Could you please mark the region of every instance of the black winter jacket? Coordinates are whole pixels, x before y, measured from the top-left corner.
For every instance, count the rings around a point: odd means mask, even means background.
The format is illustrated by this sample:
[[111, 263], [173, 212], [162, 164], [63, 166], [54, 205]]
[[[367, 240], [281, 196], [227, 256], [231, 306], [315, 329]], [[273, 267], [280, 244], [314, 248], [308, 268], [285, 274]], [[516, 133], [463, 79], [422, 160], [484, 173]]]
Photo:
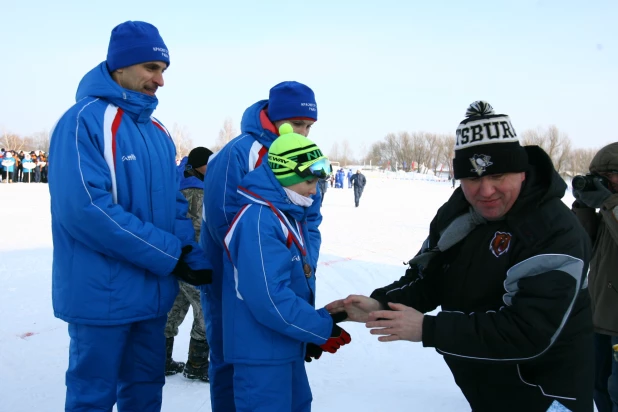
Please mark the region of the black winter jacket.
[[[386, 302], [402, 303], [425, 313], [442, 306], [437, 316], [425, 315], [423, 323], [423, 346], [434, 347], [443, 355], [458, 384], [475, 412], [513, 411], [539, 412], [547, 410], [553, 402], [558, 402], [575, 412], [592, 412], [593, 375], [591, 311], [586, 279], [591, 251], [588, 237], [566, 205], [561, 200], [567, 186], [556, 172], [547, 154], [536, 146], [527, 146], [530, 165], [520, 196], [504, 219], [479, 225], [460, 242], [443, 252], [438, 252], [425, 267], [413, 265], [399, 281], [373, 292], [371, 296], [387, 307]], [[468, 211], [469, 205], [459, 187], [439, 210], [430, 226], [430, 234], [421, 253], [435, 246], [442, 232], [454, 218]]]
[[351, 181], [354, 187], [357, 188], [364, 189], [364, 188], [366, 184], [366, 177], [361, 173], [356, 173], [351, 177]]
[[[614, 336], [618, 336], [618, 193], [614, 193], [605, 200], [598, 213], [594, 208], [589, 208], [577, 201], [573, 205], [573, 211], [582, 225], [590, 236], [593, 244], [593, 248], [589, 278], [589, 291], [591, 296], [594, 328], [597, 333]], [[618, 142], [606, 146], [597, 153], [591, 163], [590, 168], [591, 172], [618, 170]]]

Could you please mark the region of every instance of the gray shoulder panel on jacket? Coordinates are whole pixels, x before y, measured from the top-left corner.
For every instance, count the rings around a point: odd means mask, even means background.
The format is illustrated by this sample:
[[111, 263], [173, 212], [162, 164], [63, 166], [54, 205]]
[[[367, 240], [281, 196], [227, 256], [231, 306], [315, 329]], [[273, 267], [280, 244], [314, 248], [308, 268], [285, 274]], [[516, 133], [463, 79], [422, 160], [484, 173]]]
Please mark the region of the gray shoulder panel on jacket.
[[503, 297], [504, 302], [509, 306], [512, 305], [512, 299], [518, 291], [518, 281], [524, 278], [535, 276], [551, 271], [562, 271], [574, 278], [577, 286], [576, 290], [582, 289], [582, 283], [584, 263], [582, 260], [569, 255], [559, 254], [543, 254], [534, 256], [515, 265], [508, 270], [506, 279], [504, 282], [504, 287], [507, 293]]

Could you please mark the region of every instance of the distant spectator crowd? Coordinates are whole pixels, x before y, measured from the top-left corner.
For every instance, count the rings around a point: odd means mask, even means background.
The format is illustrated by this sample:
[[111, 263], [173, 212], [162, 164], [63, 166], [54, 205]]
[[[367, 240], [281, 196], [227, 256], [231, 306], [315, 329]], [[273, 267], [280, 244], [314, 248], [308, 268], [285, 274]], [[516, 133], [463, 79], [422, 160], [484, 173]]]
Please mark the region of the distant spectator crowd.
[[16, 183], [20, 182], [27, 183], [47, 183], [48, 160], [48, 156], [44, 151], [38, 150], [29, 152], [25, 151], [5, 150], [3, 147], [0, 151], [0, 169], [2, 172], [0, 175], [0, 183]]

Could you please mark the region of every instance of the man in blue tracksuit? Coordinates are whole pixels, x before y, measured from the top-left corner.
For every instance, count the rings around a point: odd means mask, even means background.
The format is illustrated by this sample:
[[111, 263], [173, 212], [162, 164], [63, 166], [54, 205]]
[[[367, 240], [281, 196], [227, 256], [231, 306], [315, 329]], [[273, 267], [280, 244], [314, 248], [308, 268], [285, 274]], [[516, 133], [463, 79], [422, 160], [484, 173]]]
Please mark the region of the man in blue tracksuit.
[[[240, 206], [238, 202], [237, 188], [244, 176], [262, 163], [270, 145], [278, 137], [278, 127], [286, 122], [291, 124], [296, 133], [307, 136], [312, 125], [317, 119], [317, 107], [313, 91], [305, 85], [294, 81], [287, 81], [276, 85], [270, 90], [269, 99], [257, 102], [246, 110], [241, 121], [241, 134], [230, 142], [219, 152], [211, 157], [204, 182], [204, 192], [209, 194], [204, 198], [204, 209], [200, 243], [205, 250], [213, 268], [213, 283], [202, 288], [202, 301], [206, 326], [207, 337], [210, 347], [210, 364], [209, 373], [212, 411], [225, 412], [234, 411], [233, 374], [233, 366], [225, 362], [223, 356], [222, 304], [221, 289], [224, 255], [224, 238]], [[308, 210], [308, 236], [309, 264], [313, 271], [316, 269], [321, 239], [318, 227], [322, 219], [319, 209], [320, 205], [320, 193], [316, 193], [312, 206]]]
[[345, 173], [343, 169], [341, 168], [336, 174], [336, 181], [339, 189], [340, 188], [344, 188]]
[[337, 325], [325, 309], [315, 310], [316, 279], [310, 263], [307, 221], [308, 208], [315, 202], [310, 196], [316, 194], [318, 179], [326, 177], [331, 171], [330, 163], [317, 146], [304, 136], [294, 133], [289, 123], [280, 127], [281, 136], [271, 144], [268, 154], [268, 161], [244, 177], [238, 189], [240, 208], [225, 238], [226, 258], [224, 262], [223, 303], [224, 360], [234, 365], [234, 399], [237, 412], [310, 411], [312, 398], [304, 362], [319, 358], [324, 350], [334, 354], [341, 346], [351, 342], [349, 334]]
[[166, 359], [164, 329], [167, 314], [178, 291], [177, 281], [171, 274], [195, 286], [210, 282], [211, 272], [204, 253], [195, 242], [191, 219], [186, 217], [188, 203], [180, 192], [175, 160], [175, 148], [169, 133], [152, 114], [158, 103], [155, 93], [163, 84], [163, 72], [170, 63], [167, 49], [157, 29], [148, 23], [127, 21], [112, 30], [107, 59], [84, 76], [77, 90], [76, 104], [63, 115], [52, 133], [50, 152], [61, 161], [51, 161], [49, 171], [53, 241], [52, 296], [55, 316], [67, 322], [70, 339], [69, 364], [66, 376], [66, 411], [111, 410], [115, 402], [119, 411], [160, 411]]

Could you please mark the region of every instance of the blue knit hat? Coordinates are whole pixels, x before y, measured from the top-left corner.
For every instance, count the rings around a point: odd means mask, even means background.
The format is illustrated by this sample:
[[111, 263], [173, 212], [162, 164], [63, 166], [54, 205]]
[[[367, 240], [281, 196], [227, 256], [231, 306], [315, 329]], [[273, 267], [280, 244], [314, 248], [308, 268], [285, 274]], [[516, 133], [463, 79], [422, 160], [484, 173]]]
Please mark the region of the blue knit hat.
[[286, 81], [276, 85], [269, 91], [268, 116], [272, 122], [282, 120], [300, 118], [305, 118], [317, 121], [317, 105], [315, 99], [314, 92], [306, 85], [293, 81]]
[[107, 60], [107, 65], [110, 72], [137, 64], [152, 61], [160, 61], [164, 62], [169, 66], [170, 62], [168, 49], [160, 35], [157, 28], [151, 24], [139, 21], [128, 21], [118, 25], [112, 30], [108, 49]]

